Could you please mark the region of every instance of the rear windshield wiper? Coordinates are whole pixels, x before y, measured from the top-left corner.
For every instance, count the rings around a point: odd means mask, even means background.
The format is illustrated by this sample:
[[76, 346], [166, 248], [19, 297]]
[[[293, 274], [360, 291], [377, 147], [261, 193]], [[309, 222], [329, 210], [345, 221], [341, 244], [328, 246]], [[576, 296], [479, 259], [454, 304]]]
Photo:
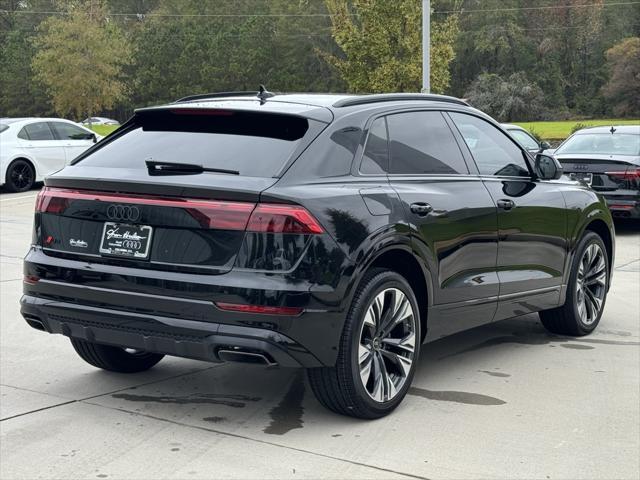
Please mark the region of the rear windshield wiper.
[[205, 167], [201, 165], [180, 163], [149, 161], [148, 159], [145, 163], [147, 167], [149, 175], [153, 176], [170, 175], [183, 175], [198, 174], [206, 172], [220, 173], [234, 175], [240, 175], [239, 171], [235, 170]]

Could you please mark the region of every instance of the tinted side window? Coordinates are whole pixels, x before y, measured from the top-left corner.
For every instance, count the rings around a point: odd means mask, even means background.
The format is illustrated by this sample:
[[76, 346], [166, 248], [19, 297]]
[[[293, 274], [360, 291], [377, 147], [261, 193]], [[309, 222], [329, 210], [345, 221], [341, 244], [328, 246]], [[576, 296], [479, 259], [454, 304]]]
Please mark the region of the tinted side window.
[[40, 122], [25, 126], [24, 129], [28, 138], [31, 140], [54, 140], [54, 136], [46, 122]]
[[515, 176], [530, 176], [529, 171], [521, 149], [507, 136], [501, 131], [486, 121], [471, 115], [454, 112], [449, 113], [459, 130], [471, 152], [478, 167], [479, 171], [482, 175]]
[[539, 147], [538, 143], [530, 136], [526, 133], [520, 130], [509, 130], [509, 133], [523, 146], [528, 149], [538, 149]]
[[66, 140], [86, 140], [91, 138], [92, 136], [90, 133], [76, 126], [69, 124], [61, 122], [49, 122], [55, 131], [59, 139]]
[[412, 112], [391, 115], [387, 117], [390, 141], [390, 173], [401, 174], [465, 174], [469, 173], [461, 152], [454, 136], [441, 113], [436, 111]]
[[360, 172], [366, 174], [382, 174], [388, 172], [388, 162], [389, 158], [387, 132], [386, 122], [384, 117], [375, 120], [371, 126], [369, 131], [361, 165]]

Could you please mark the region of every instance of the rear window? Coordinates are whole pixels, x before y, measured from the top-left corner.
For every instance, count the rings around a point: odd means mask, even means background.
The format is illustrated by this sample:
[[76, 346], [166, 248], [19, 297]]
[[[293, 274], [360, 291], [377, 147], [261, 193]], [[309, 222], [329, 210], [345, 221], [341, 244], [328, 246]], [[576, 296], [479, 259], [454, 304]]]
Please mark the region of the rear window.
[[640, 135], [616, 133], [617, 134], [605, 133], [587, 133], [575, 135], [569, 139], [555, 151], [555, 154], [590, 154], [617, 155], [636, 156], [640, 155]]
[[80, 161], [83, 165], [105, 167], [146, 169], [145, 161], [197, 164], [203, 167], [238, 171], [242, 176], [271, 177], [277, 175], [303, 139], [309, 128], [308, 119], [288, 115], [218, 110], [174, 109], [175, 110], [143, 112], [138, 114], [136, 122], [139, 126], [108, 143]]
[[8, 129], [9, 127], [8, 125], [4, 124], [0, 124], [0, 133]]

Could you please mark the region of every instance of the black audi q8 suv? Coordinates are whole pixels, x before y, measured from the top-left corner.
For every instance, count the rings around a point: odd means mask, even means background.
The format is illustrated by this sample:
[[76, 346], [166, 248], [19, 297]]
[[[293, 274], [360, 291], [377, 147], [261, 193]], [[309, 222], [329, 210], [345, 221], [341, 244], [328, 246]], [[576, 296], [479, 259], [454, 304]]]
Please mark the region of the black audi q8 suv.
[[25, 259], [22, 316], [36, 329], [68, 336], [78, 355], [93, 366], [119, 372], [138, 372], [151, 368], [166, 354], [215, 362], [232, 361], [307, 368], [311, 387], [321, 403], [335, 412], [365, 418], [381, 417], [394, 409], [408, 392], [423, 343], [489, 322], [538, 311], [547, 330], [564, 335], [587, 335], [600, 321], [611, 279], [615, 240], [611, 216], [604, 199], [585, 185], [566, 179], [554, 157], [539, 154], [534, 158], [489, 117], [456, 98], [416, 94], [364, 95], [275, 94], [261, 92], [192, 96], [164, 106], [141, 109], [119, 129], [48, 179], [37, 200], [32, 246]]
[[565, 174], [587, 184], [594, 190], [602, 194], [615, 217], [640, 219], [640, 125], [629, 125], [585, 128], [576, 132], [562, 143], [553, 154], [562, 163]]

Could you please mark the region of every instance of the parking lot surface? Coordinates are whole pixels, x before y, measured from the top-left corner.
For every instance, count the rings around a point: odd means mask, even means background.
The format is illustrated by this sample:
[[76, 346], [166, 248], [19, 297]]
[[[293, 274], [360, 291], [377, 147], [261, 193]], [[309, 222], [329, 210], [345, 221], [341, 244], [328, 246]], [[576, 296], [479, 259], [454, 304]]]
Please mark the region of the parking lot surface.
[[130, 375], [113, 374], [90, 367], [75, 354], [67, 338], [34, 331], [21, 319], [18, 302], [22, 291], [22, 259], [30, 243], [35, 192], [0, 195], [0, 479], [30, 478], [189, 478], [593, 478], [638, 479], [640, 472], [640, 228], [630, 224], [619, 224], [614, 278], [601, 324], [593, 335], [577, 339], [547, 335], [535, 314], [491, 324], [429, 344], [424, 348], [410, 394], [392, 416], [374, 421], [363, 421], [337, 416], [323, 409], [313, 397], [302, 371], [228, 364], [220, 365], [168, 357], [149, 372]]

